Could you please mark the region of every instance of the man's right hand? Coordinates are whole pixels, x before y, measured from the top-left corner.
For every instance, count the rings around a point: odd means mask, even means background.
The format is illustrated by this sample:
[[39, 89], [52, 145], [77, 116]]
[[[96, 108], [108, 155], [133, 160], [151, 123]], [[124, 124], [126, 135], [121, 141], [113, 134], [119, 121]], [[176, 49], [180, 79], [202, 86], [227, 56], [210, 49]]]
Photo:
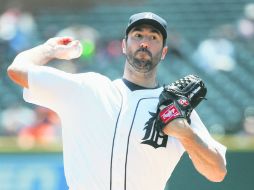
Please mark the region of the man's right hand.
[[81, 56], [83, 49], [81, 44], [78, 40], [74, 40], [70, 37], [53, 37], [55, 38], [50, 38], [48, 41], [43, 44], [43, 48], [45, 48], [46, 55], [47, 55], [49, 59], [60, 59], [69, 60], [77, 58]]
[[48, 41], [43, 44], [22, 52], [17, 55], [12, 63], [8, 68], [8, 74], [9, 78], [19, 85], [23, 87], [28, 88], [28, 70], [31, 66], [40, 65], [44, 65], [46, 64], [53, 59], [61, 59], [68, 60], [80, 57], [80, 56], [82, 52], [82, 47], [81, 43], [77, 40], [74, 40], [70, 37], [55, 37], [48, 40]]

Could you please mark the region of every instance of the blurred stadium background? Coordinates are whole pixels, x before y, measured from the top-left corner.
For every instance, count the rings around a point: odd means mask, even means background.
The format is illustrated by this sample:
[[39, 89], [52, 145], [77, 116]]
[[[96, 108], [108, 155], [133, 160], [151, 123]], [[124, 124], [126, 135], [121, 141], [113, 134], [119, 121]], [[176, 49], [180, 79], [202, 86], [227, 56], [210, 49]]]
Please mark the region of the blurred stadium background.
[[209, 190], [254, 190], [254, 151], [254, 21], [254, 3], [249, 0], [142, 0], [138, 1], [110, 0], [8, 0], [0, 0], [0, 162], [0, 190], [63, 190], [67, 189], [63, 171], [61, 150], [61, 130], [59, 121], [56, 115], [49, 110], [25, 103], [22, 99], [22, 90], [11, 82], [6, 75], [6, 69], [17, 53], [45, 41], [50, 37], [58, 35], [71, 35], [81, 40], [85, 47], [81, 58], [72, 62], [60, 63], [56, 61], [51, 63], [54, 66], [70, 72], [80, 72], [95, 71], [106, 75], [112, 79], [121, 77], [124, 59], [121, 52], [121, 43], [129, 16], [134, 13], [142, 11], [151, 11], [159, 14], [168, 20], [169, 30], [168, 36], [169, 54], [160, 66], [160, 74], [159, 81], [164, 85], [190, 73], [196, 74], [202, 77], [206, 82], [208, 89], [207, 101], [203, 102], [197, 109], [208, 130], [220, 141], [228, 147], [228, 175], [222, 183], [215, 184], [207, 181], [195, 171], [188, 157], [184, 156], [168, 184], [166, 189], [171, 190]]

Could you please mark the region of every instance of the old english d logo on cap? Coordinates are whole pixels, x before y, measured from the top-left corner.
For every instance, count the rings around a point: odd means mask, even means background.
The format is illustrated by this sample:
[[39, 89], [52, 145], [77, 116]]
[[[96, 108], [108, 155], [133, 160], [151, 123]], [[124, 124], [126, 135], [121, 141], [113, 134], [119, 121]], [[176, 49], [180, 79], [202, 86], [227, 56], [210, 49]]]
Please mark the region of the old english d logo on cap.
[[143, 17], [149, 19], [153, 19], [153, 14], [152, 13], [148, 13]]

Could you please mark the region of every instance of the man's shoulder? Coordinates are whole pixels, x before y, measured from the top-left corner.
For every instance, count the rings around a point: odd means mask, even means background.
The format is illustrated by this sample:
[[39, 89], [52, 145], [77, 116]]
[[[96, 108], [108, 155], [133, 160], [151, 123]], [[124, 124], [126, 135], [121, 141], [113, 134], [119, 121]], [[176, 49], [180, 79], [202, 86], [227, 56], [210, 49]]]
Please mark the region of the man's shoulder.
[[99, 88], [100, 89], [110, 89], [115, 88], [114, 81], [113, 81], [108, 77], [99, 73], [95, 72], [88, 72], [84, 73], [81, 73], [73, 74], [74, 80], [79, 81], [77, 82], [83, 86], [90, 87], [95, 89]]
[[[80, 73], [74, 74], [72, 75], [82, 81], [85, 80], [94, 80], [99, 81], [97, 80], [102, 81], [110, 81], [111, 83], [111, 80], [106, 76], [96, 72], [88, 72], [84, 73]], [[95, 81], [91, 81], [89, 82], [93, 82]]]

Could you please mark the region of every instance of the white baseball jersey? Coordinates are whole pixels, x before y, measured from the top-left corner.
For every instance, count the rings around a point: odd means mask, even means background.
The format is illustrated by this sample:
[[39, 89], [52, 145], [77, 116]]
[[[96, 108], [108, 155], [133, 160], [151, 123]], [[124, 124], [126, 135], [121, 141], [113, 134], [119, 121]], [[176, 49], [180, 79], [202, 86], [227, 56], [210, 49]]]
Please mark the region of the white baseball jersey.
[[[53, 110], [59, 115], [62, 125], [63, 151], [65, 174], [68, 186], [72, 190], [164, 190], [167, 181], [185, 150], [179, 141], [175, 138], [159, 134], [153, 127], [154, 117], [158, 101], [158, 97], [162, 90], [162, 88], [131, 91], [121, 79], [111, 81], [106, 77], [96, 73], [75, 74], [71, 74], [48, 67], [42, 66], [35, 66], [29, 70], [28, 76], [29, 88], [24, 90], [24, 99], [28, 102], [43, 106]], [[203, 139], [211, 145], [215, 147], [225, 156], [225, 147], [212, 139], [205, 127], [200, 120], [196, 112], [194, 110], [191, 116], [192, 123], [191, 127], [202, 136]]]

